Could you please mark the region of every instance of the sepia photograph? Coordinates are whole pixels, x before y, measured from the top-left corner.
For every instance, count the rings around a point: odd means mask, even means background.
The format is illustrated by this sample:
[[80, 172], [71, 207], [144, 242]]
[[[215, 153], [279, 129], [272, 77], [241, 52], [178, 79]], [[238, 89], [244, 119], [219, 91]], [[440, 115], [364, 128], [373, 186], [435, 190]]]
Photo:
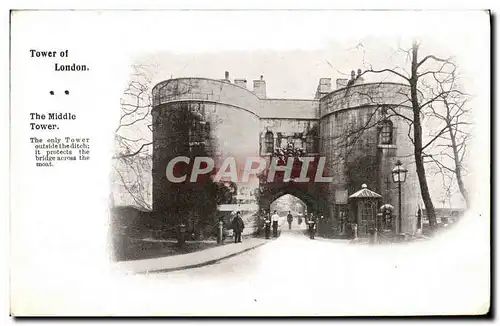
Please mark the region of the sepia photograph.
[[[86, 251], [79, 261], [71, 250], [73, 276], [83, 275], [75, 306], [62, 295], [52, 303], [39, 304], [43, 291], [25, 286], [26, 260], [13, 271], [13, 288], [18, 314], [146, 316], [417, 316], [484, 315], [490, 311], [490, 84], [490, 13], [486, 11], [403, 11], [267, 10], [189, 11], [156, 11], [18, 12], [12, 14], [12, 54], [27, 58], [12, 60], [12, 112], [18, 104], [28, 113], [11, 117], [26, 129], [12, 134], [30, 150], [29, 168], [37, 177], [70, 183], [74, 169], [83, 188], [62, 190], [70, 200], [61, 209], [62, 235], [73, 238], [70, 246]], [[56, 27], [73, 18], [76, 24], [93, 24], [86, 33], [104, 44], [100, 54], [78, 56], [77, 49], [46, 51], [37, 42], [33, 26], [21, 25], [30, 18]], [[71, 85], [42, 95], [51, 101], [35, 108], [21, 100], [29, 73], [22, 60], [45, 61], [44, 69], [64, 78], [57, 81]], [[37, 243], [14, 241], [12, 250], [36, 256]], [[13, 237], [26, 238], [30, 234], [20, 221], [13, 223]], [[12, 212], [29, 215], [18, 201]], [[58, 247], [50, 258], [59, 261], [63, 251]], [[24, 182], [19, 182], [15, 196], [21, 195]], [[56, 229], [38, 231], [47, 236]], [[82, 232], [63, 231], [83, 227]], [[33, 258], [32, 265], [45, 266]]]

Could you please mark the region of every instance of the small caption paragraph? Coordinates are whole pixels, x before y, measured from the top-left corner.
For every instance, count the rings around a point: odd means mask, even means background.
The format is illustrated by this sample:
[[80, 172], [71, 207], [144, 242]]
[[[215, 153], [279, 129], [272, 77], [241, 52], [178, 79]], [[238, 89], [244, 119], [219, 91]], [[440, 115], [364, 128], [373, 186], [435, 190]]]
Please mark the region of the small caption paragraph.
[[29, 139], [34, 147], [34, 151], [37, 167], [51, 167], [60, 162], [65, 162], [86, 161], [90, 159], [90, 138], [72, 137], [50, 137], [46, 138], [32, 137]]

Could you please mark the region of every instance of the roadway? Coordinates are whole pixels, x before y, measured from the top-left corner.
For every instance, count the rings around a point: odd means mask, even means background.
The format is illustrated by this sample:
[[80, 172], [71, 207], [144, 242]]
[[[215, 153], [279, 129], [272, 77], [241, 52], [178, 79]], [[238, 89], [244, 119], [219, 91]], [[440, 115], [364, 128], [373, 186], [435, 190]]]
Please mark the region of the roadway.
[[[474, 297], [455, 296], [450, 295], [459, 290], [453, 276], [448, 278], [449, 267], [441, 257], [430, 257], [426, 248], [406, 245], [386, 246], [353, 245], [347, 240], [309, 239], [305, 233], [305, 224], [298, 226], [295, 219], [292, 230], [288, 230], [287, 222], [283, 219], [281, 236], [258, 248], [204, 267], [174, 272], [148, 274], [148, 280], [154, 289], [168, 288], [170, 295], [164, 298], [166, 306], [173, 308], [162, 313], [182, 311], [186, 314], [231, 315], [373, 315], [433, 313], [444, 313], [457, 310], [456, 301], [450, 301], [451, 296], [470, 303]], [[468, 286], [472, 292], [475, 286]], [[175, 293], [175, 298], [170, 297]]]

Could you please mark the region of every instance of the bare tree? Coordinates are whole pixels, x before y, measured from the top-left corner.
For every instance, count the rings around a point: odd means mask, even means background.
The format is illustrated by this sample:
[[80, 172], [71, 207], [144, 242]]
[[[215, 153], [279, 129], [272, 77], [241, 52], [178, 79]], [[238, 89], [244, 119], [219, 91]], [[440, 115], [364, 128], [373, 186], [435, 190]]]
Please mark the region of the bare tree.
[[149, 154], [149, 147], [152, 143], [151, 136], [148, 131], [151, 131], [151, 111], [152, 107], [151, 78], [147, 70], [140, 66], [133, 66], [134, 72], [128, 86], [124, 91], [123, 95], [120, 101], [121, 111], [119, 122], [115, 132], [115, 140], [117, 143], [117, 152], [113, 158], [120, 158], [131, 157], [140, 154]]
[[[443, 102], [443, 98], [452, 98], [457, 95], [464, 95], [456, 83], [450, 83], [451, 78], [455, 76], [457, 67], [452, 58], [442, 58], [432, 54], [421, 57], [419, 51], [420, 45], [418, 41], [414, 41], [409, 49], [398, 48], [397, 52], [404, 54], [407, 67], [403, 66], [376, 69], [371, 65], [364, 63], [366, 70], [359, 75], [372, 74], [379, 74], [390, 76], [408, 86], [409, 92], [399, 92], [403, 100], [398, 105], [382, 105], [383, 98], [380, 98], [380, 94], [374, 93], [357, 94], [367, 98], [378, 106], [360, 127], [356, 126], [347, 129], [343, 136], [345, 147], [349, 150], [360, 137], [361, 133], [373, 127], [378, 126], [382, 119], [390, 117], [396, 117], [402, 119], [409, 127], [408, 136], [413, 146], [413, 154], [422, 197], [431, 228], [437, 227], [435, 209], [430, 195], [425, 166], [427, 155], [425, 151], [429, 149], [451, 129], [459, 131], [464, 124], [462, 122], [452, 121], [439, 130], [430, 129], [432, 136], [428, 139], [424, 138], [423, 120], [438, 102]], [[430, 80], [449, 86], [441, 88], [431, 86]], [[398, 110], [398, 106], [406, 106], [410, 108], [409, 112]]]
[[129, 196], [134, 202], [134, 204], [145, 210], [151, 210], [151, 189], [150, 191], [151, 180], [149, 176], [151, 169], [151, 156], [137, 156], [126, 157], [118, 159], [113, 163], [113, 168], [116, 173], [116, 180], [113, 180], [118, 183], [119, 187], [117, 187], [117, 195], [125, 197]]
[[[437, 166], [439, 172], [450, 182], [455, 180], [459, 190], [468, 208], [470, 204], [468, 192], [463, 179], [467, 171], [466, 159], [468, 144], [471, 138], [470, 117], [469, 96], [461, 92], [447, 92], [447, 90], [457, 88], [459, 78], [453, 73], [448, 80], [443, 81], [436, 78], [432, 90], [434, 94], [441, 94], [437, 102], [430, 104], [430, 110], [429, 114], [430, 118], [440, 122], [442, 132], [436, 134], [436, 144], [424, 155]], [[451, 184], [448, 189], [450, 192]]]
[[151, 75], [144, 66], [133, 66], [133, 73], [120, 101], [121, 108], [119, 122], [117, 127], [114, 132], [115, 148], [115, 153], [113, 156], [113, 167], [115, 175], [114, 180], [119, 186], [117, 191], [119, 196], [125, 194], [131, 197], [136, 205], [145, 210], [151, 210], [151, 177], [150, 179], [152, 159], [150, 148], [152, 143], [151, 130], [151, 110], [152, 106], [151, 83]]

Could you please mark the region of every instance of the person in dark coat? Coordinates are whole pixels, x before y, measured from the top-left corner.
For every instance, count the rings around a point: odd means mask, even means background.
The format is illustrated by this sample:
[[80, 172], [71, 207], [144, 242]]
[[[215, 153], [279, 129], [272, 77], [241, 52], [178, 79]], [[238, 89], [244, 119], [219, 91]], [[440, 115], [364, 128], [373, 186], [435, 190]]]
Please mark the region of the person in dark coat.
[[270, 237], [271, 224], [271, 220], [270, 213], [266, 213], [265, 219], [264, 221], [265, 235], [266, 239], [269, 239]]
[[232, 226], [231, 224], [234, 234], [234, 239], [235, 243], [241, 243], [241, 235], [243, 231], [244, 227], [244, 223], [240, 215], [240, 214], [239, 210], [236, 214], [236, 216], [232, 221]]
[[417, 216], [417, 229], [420, 230], [422, 229], [422, 211], [420, 207], [418, 207]]
[[291, 212], [290, 210], [287, 216], [287, 221], [289, 225], [289, 230], [291, 230], [291, 225], [293, 221], [293, 217], [291, 213]]
[[317, 221], [317, 217], [312, 213], [311, 213], [308, 220], [308, 227], [309, 231], [310, 239], [314, 239], [315, 233], [316, 233]]

